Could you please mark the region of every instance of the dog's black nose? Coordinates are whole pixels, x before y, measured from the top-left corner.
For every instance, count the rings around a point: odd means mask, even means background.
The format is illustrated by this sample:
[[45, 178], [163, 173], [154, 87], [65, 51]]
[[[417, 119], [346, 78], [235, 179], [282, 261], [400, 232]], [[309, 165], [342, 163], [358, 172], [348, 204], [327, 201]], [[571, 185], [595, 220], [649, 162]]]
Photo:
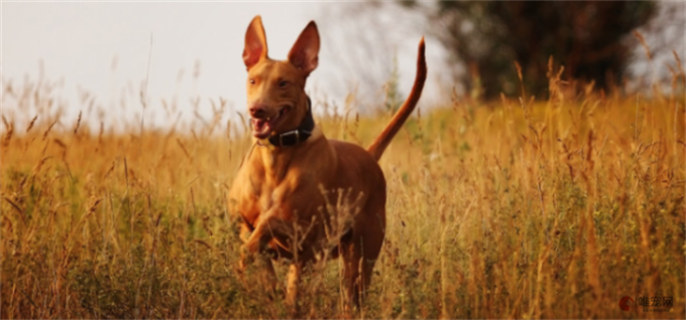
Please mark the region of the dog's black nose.
[[267, 111], [266, 113], [266, 108], [262, 105], [254, 105], [249, 108], [250, 115], [254, 118], [262, 118], [266, 117]]

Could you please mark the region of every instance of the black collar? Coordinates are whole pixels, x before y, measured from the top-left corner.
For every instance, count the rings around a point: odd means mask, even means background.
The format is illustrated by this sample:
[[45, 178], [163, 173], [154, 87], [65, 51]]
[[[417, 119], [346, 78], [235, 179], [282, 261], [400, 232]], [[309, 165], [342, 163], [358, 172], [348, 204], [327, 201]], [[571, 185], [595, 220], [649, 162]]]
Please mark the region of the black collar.
[[296, 129], [275, 135], [267, 139], [274, 146], [279, 147], [292, 146], [298, 144], [307, 140], [311, 135], [313, 129], [315, 125], [312, 114], [311, 107], [311, 101], [309, 97], [307, 97], [307, 111], [304, 119]]

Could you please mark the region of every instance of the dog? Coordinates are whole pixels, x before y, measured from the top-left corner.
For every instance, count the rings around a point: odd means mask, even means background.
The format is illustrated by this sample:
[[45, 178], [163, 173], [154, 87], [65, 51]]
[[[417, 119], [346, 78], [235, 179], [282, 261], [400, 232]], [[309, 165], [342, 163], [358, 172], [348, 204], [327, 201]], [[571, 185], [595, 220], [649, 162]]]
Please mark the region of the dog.
[[304, 265], [326, 257], [342, 257], [346, 305], [360, 305], [365, 289], [369, 286], [375, 261], [379, 255], [385, 235], [386, 182], [378, 161], [385, 149], [416, 106], [426, 79], [425, 45], [423, 36], [418, 46], [417, 72], [413, 87], [407, 99], [384, 130], [366, 150], [356, 144], [327, 139], [313, 119], [311, 102], [305, 91], [306, 79], [317, 66], [320, 41], [317, 25], [312, 21], [305, 27], [292, 47], [285, 62], [268, 58], [266, 36], [260, 16], [255, 16], [246, 31], [243, 60], [247, 70], [247, 104], [254, 143], [241, 164], [228, 194], [228, 210], [239, 220], [241, 245], [240, 270], [244, 270], [247, 264], [258, 256], [263, 258], [272, 277], [276, 278], [271, 260], [281, 257], [290, 259], [286, 285], [286, 304], [296, 308], [298, 282]]

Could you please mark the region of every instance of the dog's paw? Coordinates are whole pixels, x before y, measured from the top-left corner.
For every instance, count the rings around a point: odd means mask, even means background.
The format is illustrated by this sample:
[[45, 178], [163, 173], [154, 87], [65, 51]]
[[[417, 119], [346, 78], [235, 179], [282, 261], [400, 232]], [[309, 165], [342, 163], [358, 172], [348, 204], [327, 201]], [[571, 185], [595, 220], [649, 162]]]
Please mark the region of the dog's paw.
[[254, 260], [254, 256], [250, 251], [245, 245], [244, 245], [240, 247], [240, 257], [238, 265], [238, 268], [242, 274], [246, 269], [248, 265], [252, 264]]

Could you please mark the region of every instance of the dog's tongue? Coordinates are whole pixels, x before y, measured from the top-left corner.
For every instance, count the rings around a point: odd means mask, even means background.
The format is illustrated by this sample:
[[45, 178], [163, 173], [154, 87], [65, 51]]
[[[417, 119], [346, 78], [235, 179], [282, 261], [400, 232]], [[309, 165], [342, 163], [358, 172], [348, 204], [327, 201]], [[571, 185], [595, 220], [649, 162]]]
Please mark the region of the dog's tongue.
[[252, 124], [253, 135], [257, 138], [259, 139], [263, 139], [268, 138], [271, 132], [271, 127], [268, 120], [263, 119], [257, 119], [253, 118], [252, 120], [251, 118]]

